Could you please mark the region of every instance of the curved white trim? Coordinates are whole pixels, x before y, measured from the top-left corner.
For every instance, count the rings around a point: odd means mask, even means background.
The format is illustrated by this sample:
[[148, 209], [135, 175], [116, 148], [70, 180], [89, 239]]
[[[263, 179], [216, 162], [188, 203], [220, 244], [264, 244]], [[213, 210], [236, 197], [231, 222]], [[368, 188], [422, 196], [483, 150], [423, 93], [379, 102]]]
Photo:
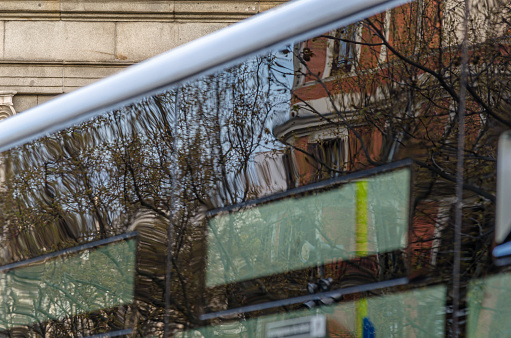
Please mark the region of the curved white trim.
[[291, 2], [201, 38], [128, 68], [124, 71], [95, 83], [54, 99], [0, 123], [0, 152], [52, 132], [63, 129], [125, 102], [130, 102], [143, 95], [154, 92], [160, 88], [180, 82], [200, 74], [209, 73], [242, 57], [267, 50], [273, 46], [286, 41], [309, 38], [333, 28], [331, 24], [340, 25], [349, 24], [374, 14], [410, 1], [411, 0], [302, 0]]

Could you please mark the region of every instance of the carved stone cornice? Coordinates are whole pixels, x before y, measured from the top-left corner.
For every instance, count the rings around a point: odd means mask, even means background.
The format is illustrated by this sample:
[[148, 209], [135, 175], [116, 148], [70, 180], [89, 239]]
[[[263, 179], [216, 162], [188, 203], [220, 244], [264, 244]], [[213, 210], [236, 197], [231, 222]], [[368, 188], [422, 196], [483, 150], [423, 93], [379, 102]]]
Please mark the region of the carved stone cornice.
[[0, 120], [7, 118], [16, 114], [13, 103], [13, 96], [18, 92], [14, 91], [0, 91]]
[[168, 0], [149, 1], [145, 0], [124, 0], [110, 1], [84, 0], [80, 1], [66, 0], [48, 0], [44, 1], [24, 0], [0, 0], [0, 20], [58, 20], [120, 22], [126, 21], [171, 22], [221, 22], [232, 23], [249, 17], [282, 3], [287, 0], [218, 0], [212, 1]]

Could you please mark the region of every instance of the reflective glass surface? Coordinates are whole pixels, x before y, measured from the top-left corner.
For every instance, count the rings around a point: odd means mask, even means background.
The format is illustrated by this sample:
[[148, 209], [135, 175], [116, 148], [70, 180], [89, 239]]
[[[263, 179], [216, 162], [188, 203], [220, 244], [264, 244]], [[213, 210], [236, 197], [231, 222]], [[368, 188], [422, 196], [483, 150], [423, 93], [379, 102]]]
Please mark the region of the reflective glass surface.
[[346, 302], [332, 306], [327, 306], [313, 311], [305, 310], [290, 312], [277, 315], [265, 316], [236, 323], [222, 324], [185, 332], [177, 337], [211, 337], [215, 336], [224, 337], [440, 337], [444, 337], [446, 286], [435, 286], [401, 293]]
[[[295, 314], [309, 326], [320, 325], [315, 316], [349, 336], [359, 336], [364, 320], [381, 336], [456, 336], [453, 318], [459, 319], [459, 333], [503, 332], [507, 324], [488, 308], [506, 313], [506, 293], [500, 287], [507, 275], [480, 280], [481, 276], [500, 274], [490, 255], [494, 241], [497, 141], [500, 134], [511, 127], [510, 107], [509, 4], [503, 1], [486, 1], [471, 5], [467, 97], [460, 99], [461, 65], [460, 1], [416, 1], [367, 18], [346, 27], [340, 24], [308, 40], [298, 38], [265, 54], [237, 61], [234, 66], [198, 77], [113, 109], [85, 122], [0, 154], [0, 266], [136, 231], [138, 242], [125, 242], [8, 271], [0, 276], [0, 325], [4, 336], [87, 336], [133, 328], [132, 336], [171, 336], [205, 327], [233, 336], [268, 330], [264, 323], [292, 320], [269, 327], [277, 331], [292, 327]], [[461, 231], [461, 249], [453, 249], [455, 224]], [[465, 103], [465, 123], [459, 123], [461, 102]], [[463, 170], [457, 170], [459, 155], [464, 154]], [[79, 287], [77, 280], [100, 284]], [[455, 195], [458, 174], [462, 195]], [[499, 241], [510, 237], [501, 229]], [[341, 298], [329, 293], [347, 291]], [[134, 280], [125, 279], [133, 270]], [[134, 285], [134, 296], [128, 291]]]
[[511, 335], [511, 324], [508, 319], [511, 312], [510, 301], [511, 303], [511, 274], [509, 272], [473, 281], [469, 284], [468, 293], [468, 314], [467, 337], [478, 337], [482, 336], [491, 337], [502, 337]]
[[131, 239], [88, 249], [69, 254], [64, 254], [54, 257], [38, 260], [32, 263], [28, 262], [18, 267], [0, 273], [0, 330], [6, 330], [21, 326], [58, 319], [132, 303], [134, 299], [135, 248], [136, 240]]
[[410, 171], [406, 168], [345, 184], [328, 188], [324, 191], [315, 191], [308, 194], [294, 194], [283, 198], [229, 213], [221, 212], [210, 219], [208, 223], [208, 245], [206, 275], [206, 286], [213, 286], [311, 267], [339, 261], [402, 249], [406, 248], [409, 216]]

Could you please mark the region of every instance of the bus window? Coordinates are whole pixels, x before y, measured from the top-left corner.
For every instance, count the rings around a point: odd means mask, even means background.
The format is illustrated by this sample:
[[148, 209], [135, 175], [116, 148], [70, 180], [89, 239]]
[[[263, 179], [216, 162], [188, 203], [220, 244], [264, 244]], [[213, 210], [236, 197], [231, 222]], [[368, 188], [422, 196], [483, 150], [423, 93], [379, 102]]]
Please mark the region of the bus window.
[[[511, 123], [507, 112], [509, 92], [508, 22], [493, 17], [510, 11], [506, 3], [486, 2], [471, 7], [470, 62], [462, 58], [458, 6], [440, 1], [394, 2], [340, 2], [305, 0], [183, 47], [98, 84], [56, 100], [40, 107], [56, 125], [47, 125], [30, 111], [1, 123], [0, 129], [12, 142], [2, 148], [0, 174], [0, 265], [9, 265], [85, 244], [137, 232], [136, 248], [122, 255], [126, 261], [107, 254], [93, 260], [91, 250], [29, 267], [44, 270], [51, 262], [66, 285], [55, 283], [67, 295], [50, 306], [34, 291], [50, 280], [45, 277], [28, 282], [22, 267], [0, 276], [1, 290], [8, 298], [0, 319], [3, 335], [50, 336], [59, 332], [82, 337], [128, 331], [131, 336], [221, 335], [249, 336], [254, 332], [269, 336], [315, 327], [315, 336], [340, 334], [457, 336], [467, 330], [480, 333], [481, 319], [490, 318], [484, 309], [466, 325], [464, 319], [469, 309], [491, 303], [492, 297], [466, 298], [465, 293], [474, 294], [472, 281], [484, 279], [482, 289], [499, 287], [489, 275], [504, 276], [491, 255], [495, 226], [496, 139]], [[86, 261], [104, 266], [91, 271], [99, 277], [71, 293], [66, 289], [86, 277], [66, 273]], [[14, 284], [18, 289], [27, 284], [22, 317], [16, 312]], [[18, 137], [5, 126], [19, 127], [24, 121], [33, 133]], [[77, 296], [91, 300], [92, 305], [67, 300]], [[135, 270], [134, 279], [123, 284], [119, 279]], [[467, 96], [460, 98], [459, 86], [466, 81]], [[213, 41], [224, 42], [216, 48], [201, 50]], [[107, 87], [124, 79], [127, 87]], [[329, 6], [341, 6], [345, 11], [334, 12]], [[70, 110], [63, 122], [60, 109]], [[499, 230], [498, 245], [505, 238]], [[257, 40], [261, 33], [268, 41]]]

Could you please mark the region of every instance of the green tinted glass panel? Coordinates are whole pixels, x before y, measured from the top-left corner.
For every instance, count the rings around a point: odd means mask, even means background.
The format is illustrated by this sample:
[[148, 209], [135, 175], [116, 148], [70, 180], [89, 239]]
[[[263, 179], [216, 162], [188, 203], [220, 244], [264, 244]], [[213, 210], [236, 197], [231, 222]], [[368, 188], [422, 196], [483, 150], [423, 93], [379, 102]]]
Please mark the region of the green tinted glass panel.
[[73, 254], [60, 256], [8, 271], [0, 274], [0, 329], [10, 329], [14, 327], [29, 325], [39, 322], [62, 318], [105, 308], [109, 308], [132, 302], [134, 297], [135, 238], [81, 251]]
[[[181, 333], [180, 337], [255, 337], [292, 336], [300, 331], [304, 336], [329, 337], [362, 337], [364, 333], [373, 332], [375, 337], [444, 337], [446, 290], [446, 286], [435, 286], [381, 297], [376, 297], [354, 301], [312, 310], [305, 310], [264, 317], [202, 328]], [[305, 334], [309, 328], [311, 333]]]
[[377, 175], [372, 177], [300, 196], [295, 196], [229, 213], [218, 214], [209, 220], [208, 233], [207, 286], [214, 286], [310, 267], [335, 261], [343, 260], [401, 249], [406, 246], [409, 210], [410, 172], [409, 167]]
[[511, 316], [511, 273], [506, 273], [472, 281], [469, 286], [469, 292], [467, 301], [468, 305], [468, 314], [467, 337], [507, 337], [511, 336], [511, 322], [509, 319]]

